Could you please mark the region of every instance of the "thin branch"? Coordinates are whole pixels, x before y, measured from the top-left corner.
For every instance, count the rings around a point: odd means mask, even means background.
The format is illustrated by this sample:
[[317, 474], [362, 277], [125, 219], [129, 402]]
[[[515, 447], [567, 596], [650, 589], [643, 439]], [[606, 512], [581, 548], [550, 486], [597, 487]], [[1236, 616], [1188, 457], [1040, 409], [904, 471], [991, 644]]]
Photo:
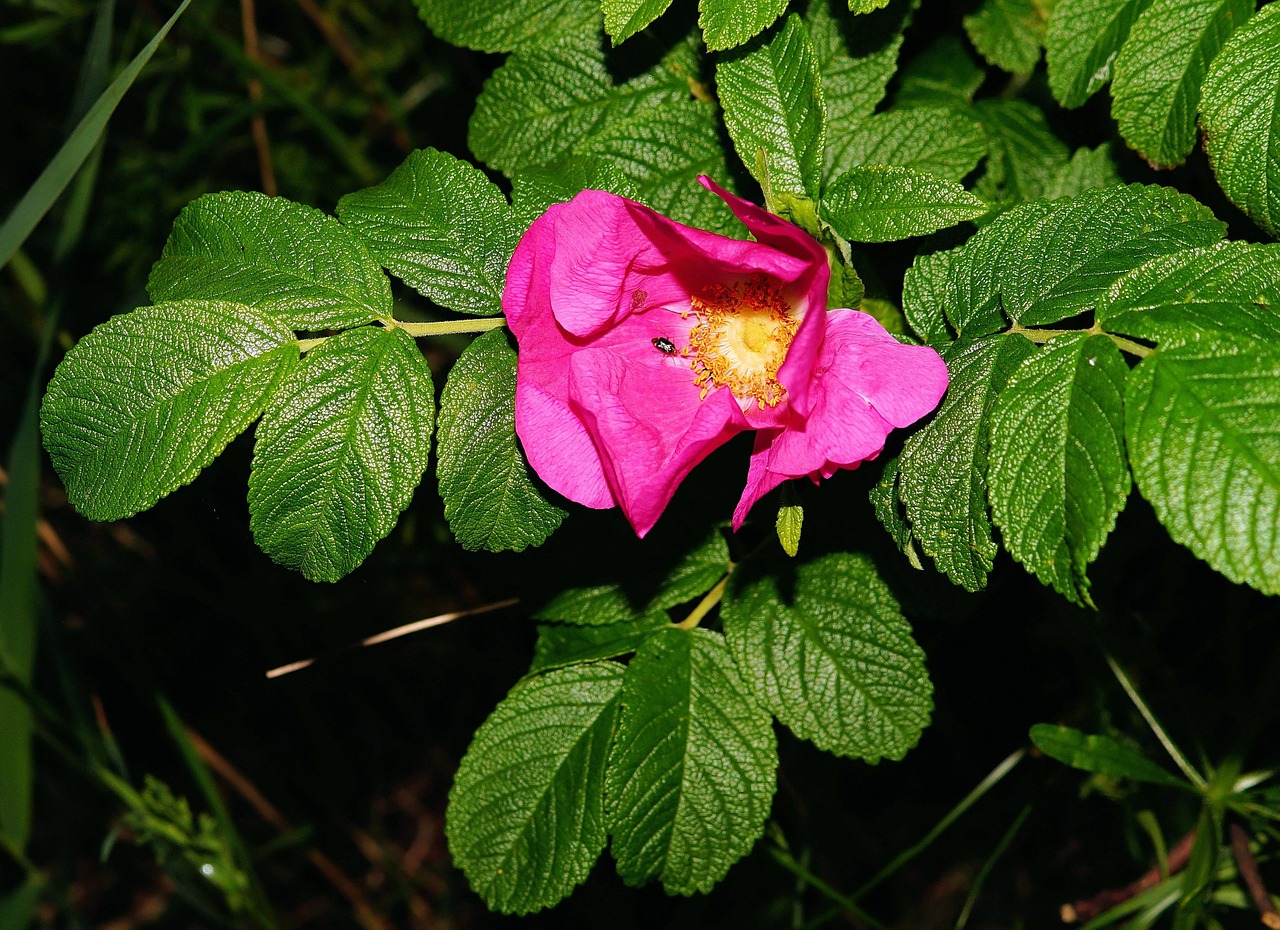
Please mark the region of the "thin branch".
[[1146, 721], [1151, 730], [1186, 777], [1199, 791], [1204, 792], [1207, 788], [1207, 782], [1190, 763], [1167, 734], [1134, 687], [1126, 674], [1109, 654], [1106, 660], [1114, 675]]
[[677, 628], [687, 630], [696, 628], [704, 617], [721, 601], [730, 576], [726, 574], [703, 598], [687, 616], [680, 623], [674, 624]]
[[[250, 124], [258, 160], [263, 192], [270, 197], [278, 194], [265, 118], [261, 110], [262, 84], [258, 77], [250, 76], [247, 82], [248, 96], [255, 109]], [[256, 23], [255, 0], [241, 0], [241, 6], [244, 52], [249, 60], [262, 65], [263, 63], [259, 48]]]
[[1232, 822], [1229, 827], [1230, 843], [1239, 873], [1249, 892], [1250, 897], [1260, 914], [1261, 922], [1271, 930], [1280, 930], [1280, 914], [1274, 904], [1259, 871], [1256, 860], [1249, 848], [1248, 836], [1239, 823]]
[[1088, 898], [1060, 906], [1060, 916], [1063, 923], [1086, 922], [1120, 904], [1158, 885], [1169, 876], [1176, 873], [1187, 866], [1197, 833], [1193, 830], [1180, 839], [1169, 852], [1166, 873], [1159, 862], [1148, 870], [1138, 879], [1122, 888], [1104, 890]]

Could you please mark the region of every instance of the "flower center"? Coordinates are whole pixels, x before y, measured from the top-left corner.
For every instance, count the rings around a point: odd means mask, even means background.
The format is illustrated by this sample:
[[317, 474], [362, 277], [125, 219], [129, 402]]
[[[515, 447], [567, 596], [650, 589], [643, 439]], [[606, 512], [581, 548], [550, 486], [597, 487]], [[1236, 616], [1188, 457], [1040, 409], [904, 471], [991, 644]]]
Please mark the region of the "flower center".
[[701, 386], [703, 398], [714, 387], [728, 387], [741, 402], [752, 398], [762, 407], [777, 406], [787, 393], [776, 377], [801, 321], [791, 316], [792, 308], [778, 287], [761, 276], [754, 276], [738, 284], [711, 286], [699, 296], [691, 297], [691, 311], [699, 320], [689, 331], [689, 346], [696, 383]]

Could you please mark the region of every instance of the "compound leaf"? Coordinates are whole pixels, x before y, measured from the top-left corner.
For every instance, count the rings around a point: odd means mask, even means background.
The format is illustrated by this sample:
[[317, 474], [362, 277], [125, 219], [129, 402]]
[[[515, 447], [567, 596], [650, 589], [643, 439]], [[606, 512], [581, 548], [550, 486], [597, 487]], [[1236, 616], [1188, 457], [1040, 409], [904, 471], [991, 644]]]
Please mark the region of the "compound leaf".
[[1201, 105], [1201, 125], [1205, 135], [1204, 146], [1218, 181], [1226, 195], [1263, 229], [1275, 237], [1280, 237], [1280, 106], [1280, 7], [1270, 3], [1231, 35], [1212, 64], [1204, 84]]
[[74, 506], [90, 520], [117, 520], [152, 506], [160, 498], [191, 481], [235, 437], [260, 415], [269, 397], [296, 367], [300, 355], [291, 327], [274, 315], [227, 301], [171, 301], [116, 316], [97, 327], [69, 351], [51, 379], [40, 413], [45, 446]]
[[849, 170], [830, 185], [821, 202], [821, 214], [839, 235], [851, 241], [866, 242], [886, 242], [925, 234], [983, 215], [987, 210], [986, 205], [958, 184], [921, 171], [884, 165], [863, 165]]
[[455, 311], [486, 315], [499, 313], [507, 263], [523, 229], [501, 191], [479, 170], [441, 151], [426, 149], [413, 152], [383, 183], [343, 197], [336, 208], [343, 224], [359, 236], [386, 269], [435, 303]]
[[762, 834], [775, 789], [777, 749], [769, 714], [757, 704], [740, 677], [723, 637], [711, 631], [668, 628], [646, 638], [628, 667], [622, 696], [623, 708], [605, 781], [613, 852], [620, 876], [632, 885], [657, 877], [670, 894], [707, 892]]
[[366, 245], [335, 219], [314, 208], [254, 192], [237, 191], [208, 194], [189, 203], [179, 214], [160, 257], [151, 270], [147, 289], [154, 302], [193, 299], [226, 301], [248, 305], [276, 316], [295, 329], [341, 328], [391, 316], [392, 302], [389, 282]]
[[1231, 33], [1254, 12], [1256, 0], [1154, 0], [1136, 21], [1115, 63], [1112, 112], [1124, 139], [1155, 167], [1171, 167], [1182, 163], [1192, 150], [1196, 140], [1196, 114], [1205, 78], [1211, 63]]
[[972, 592], [983, 588], [998, 550], [989, 513], [987, 478], [990, 411], [1017, 366], [1036, 353], [1033, 344], [1021, 337], [995, 335], [979, 339], [961, 338], [942, 351], [951, 380], [946, 397], [931, 421], [908, 438], [899, 459], [899, 492], [913, 533], [925, 554], [956, 584]]
[[1131, 483], [1124, 445], [1124, 392], [1128, 366], [1110, 338], [1077, 333], [1057, 337], [1021, 365], [1000, 395], [991, 422], [989, 484], [992, 513], [1010, 553], [1045, 583], [1073, 602], [1091, 605], [1086, 570], [1098, 554], [1127, 498]]
[[356, 568], [390, 530], [411, 499], [427, 467], [434, 414], [434, 397], [429, 369], [414, 340], [402, 331], [364, 326], [334, 335], [306, 353], [298, 370], [272, 398], [258, 427], [248, 497], [254, 541], [278, 563], [297, 569], [311, 581], [336, 581]]
[[1135, 368], [1130, 377], [1126, 399], [1126, 433], [1131, 464], [1138, 487], [1172, 537], [1231, 580], [1248, 584], [1267, 594], [1280, 594], [1280, 354], [1276, 342], [1222, 336], [1200, 339], [1154, 353]]
[[467, 549], [520, 550], [543, 542], [561, 523], [566, 513], [548, 501], [531, 478], [515, 435], [514, 410], [516, 356], [502, 331], [489, 332], [475, 339], [450, 370], [442, 395], [438, 432], [438, 476], [447, 520], [458, 542]]
[[750, 52], [724, 58], [716, 68], [717, 88], [724, 111], [724, 120], [742, 162], [750, 168], [756, 166], [758, 150], [767, 152], [770, 189], [818, 199], [826, 131], [822, 87], [814, 52], [803, 20], [794, 14], [769, 42], [754, 47]]
[[932, 713], [931, 685], [924, 666], [924, 657], [894, 599], [869, 559], [855, 554], [833, 554], [797, 567], [793, 595], [785, 597], [774, 574], [733, 575], [721, 608], [726, 636], [748, 686], [774, 715], [798, 736], [829, 752], [875, 762], [881, 758], [900, 759], [917, 742]]
[[598, 662], [554, 670], [518, 683], [477, 731], [459, 767], [449, 799], [446, 827], [450, 853], [477, 893], [496, 911], [521, 914], [555, 905], [585, 879], [605, 846], [604, 772], [617, 715], [624, 674], [621, 664]]
[[1058, 0], [1049, 18], [1044, 43], [1047, 53], [1049, 84], [1055, 98], [1066, 108], [1077, 107], [1111, 80], [1113, 65], [1135, 21], [1152, 0]]

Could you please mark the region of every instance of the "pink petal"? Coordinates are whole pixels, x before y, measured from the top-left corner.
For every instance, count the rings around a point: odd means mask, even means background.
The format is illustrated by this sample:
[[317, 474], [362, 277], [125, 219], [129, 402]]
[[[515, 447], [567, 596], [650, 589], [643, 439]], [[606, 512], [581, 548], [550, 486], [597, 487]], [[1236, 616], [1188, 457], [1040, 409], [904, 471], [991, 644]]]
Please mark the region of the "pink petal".
[[563, 402], [530, 381], [517, 379], [515, 425], [530, 466], [547, 485], [568, 499], [595, 509], [605, 509], [614, 506], [613, 496], [606, 481], [599, 455], [587, 429]]
[[728, 391], [715, 391], [703, 400], [689, 376], [687, 366], [675, 360], [638, 360], [616, 349], [584, 349], [573, 357], [570, 378], [572, 407], [594, 439], [609, 488], [639, 536], [645, 536], [670, 501], [679, 482], [713, 450], [746, 427], [740, 408]]

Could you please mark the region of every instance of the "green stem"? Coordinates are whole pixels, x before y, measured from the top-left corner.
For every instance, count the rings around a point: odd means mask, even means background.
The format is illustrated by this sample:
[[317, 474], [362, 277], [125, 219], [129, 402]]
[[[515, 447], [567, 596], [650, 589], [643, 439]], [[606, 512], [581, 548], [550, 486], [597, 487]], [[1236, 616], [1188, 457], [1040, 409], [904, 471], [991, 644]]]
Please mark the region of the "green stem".
[[312, 338], [296, 340], [300, 353], [304, 353], [326, 341], [329, 337], [324, 336]]
[[430, 322], [406, 322], [395, 320], [381, 321], [390, 329], [401, 329], [414, 338], [464, 333], [481, 333], [506, 326], [505, 317], [496, 317]]
[[886, 926], [862, 909], [852, 900], [842, 894], [813, 873], [786, 850], [778, 846], [772, 846], [769, 851], [775, 860], [804, 883], [812, 887], [841, 908], [875, 930], [887, 930]]
[[1125, 673], [1110, 655], [1105, 655], [1106, 660], [1113, 673], [1131, 700], [1135, 705], [1157, 738], [1183, 773], [1196, 788], [1203, 793], [1208, 787], [1206, 780], [1191, 764], [1169, 737], [1140, 696]]
[[1006, 332], [1008, 334], [1018, 334], [1037, 344], [1043, 344], [1058, 336], [1080, 333], [1106, 336], [1122, 351], [1139, 358], [1146, 358], [1153, 353], [1154, 349], [1124, 337], [1107, 332], [1096, 322], [1087, 329], [1050, 329], [1026, 328], [1014, 321]]
[[696, 628], [704, 617], [719, 603], [722, 598], [729, 579], [728, 572], [703, 598], [684, 620], [674, 626], [680, 629], [687, 630]]

